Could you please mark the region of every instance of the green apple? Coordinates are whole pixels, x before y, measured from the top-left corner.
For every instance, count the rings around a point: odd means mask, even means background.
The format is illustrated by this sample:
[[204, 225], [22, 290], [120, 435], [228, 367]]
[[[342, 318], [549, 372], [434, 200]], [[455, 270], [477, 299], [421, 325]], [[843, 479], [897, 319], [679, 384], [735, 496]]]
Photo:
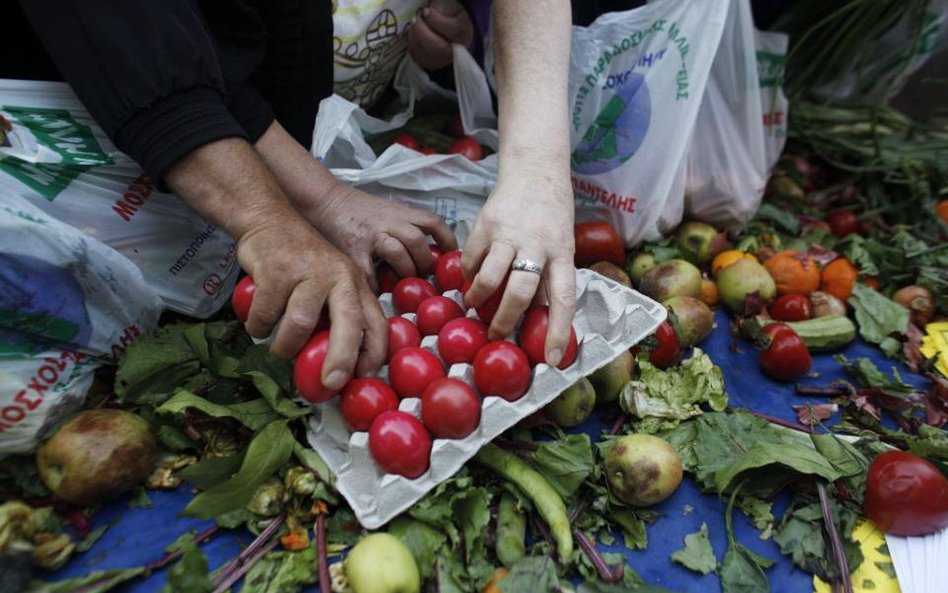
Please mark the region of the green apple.
[[145, 480], [156, 467], [158, 455], [157, 443], [146, 421], [135, 413], [117, 409], [101, 408], [82, 411], [65, 422], [56, 433], [38, 448], [36, 458], [39, 477], [57, 498], [82, 507], [97, 505], [119, 496]]
[[695, 297], [700, 296], [701, 280], [701, 272], [694, 264], [682, 259], [671, 259], [658, 264], [646, 272], [638, 285], [638, 289], [646, 295], [660, 302], [664, 301], [672, 297], [681, 295]]
[[421, 578], [416, 562], [410, 550], [399, 538], [387, 533], [379, 532], [364, 537], [350, 551], [344, 563], [346, 577], [353, 593], [419, 593], [421, 588]]
[[632, 378], [635, 364], [635, 359], [629, 350], [624, 350], [614, 359], [604, 366], [596, 370], [588, 377], [596, 392], [596, 405], [611, 405], [616, 403], [623, 388]]
[[560, 426], [567, 427], [577, 426], [588, 418], [596, 403], [596, 392], [591, 382], [586, 377], [582, 377], [575, 383], [566, 389], [544, 408], [545, 416]]
[[746, 297], [756, 292], [765, 304], [773, 299], [776, 293], [776, 284], [766, 268], [755, 259], [751, 258], [740, 258], [738, 261], [721, 269], [717, 278], [717, 284], [721, 302], [731, 311], [738, 314], [744, 314]]
[[723, 250], [726, 245], [726, 236], [709, 224], [698, 221], [691, 221], [683, 224], [678, 228], [677, 235], [679, 247], [688, 257], [701, 265], [709, 263], [715, 255]]
[[690, 347], [700, 344], [712, 332], [714, 324], [714, 315], [709, 306], [697, 298], [685, 296], [675, 296], [661, 303], [669, 310], [673, 312], [677, 318], [679, 327], [681, 331], [681, 341], [683, 346]]
[[656, 265], [657, 263], [653, 254], [649, 252], [640, 252], [633, 257], [627, 265], [627, 273], [634, 284], [637, 288], [645, 273]]
[[606, 452], [604, 462], [607, 479], [611, 492], [622, 501], [634, 506], [651, 506], [667, 498], [677, 489], [683, 478], [683, 470], [682, 461], [676, 449], [668, 442], [657, 436], [645, 434], [633, 434], [620, 437], [612, 441]]

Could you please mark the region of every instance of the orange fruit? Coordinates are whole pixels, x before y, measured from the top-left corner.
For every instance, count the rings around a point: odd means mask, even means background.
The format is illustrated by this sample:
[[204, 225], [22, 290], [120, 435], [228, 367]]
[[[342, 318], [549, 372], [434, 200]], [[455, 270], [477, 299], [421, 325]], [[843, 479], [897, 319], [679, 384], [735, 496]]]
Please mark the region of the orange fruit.
[[734, 263], [742, 258], [746, 258], [757, 259], [751, 254], [743, 251], [731, 249], [732, 250], [725, 250], [714, 257], [711, 263], [711, 268], [712, 276], [716, 278], [719, 274], [720, 270]]
[[509, 572], [508, 568], [500, 567], [494, 570], [491, 578], [481, 591], [481, 593], [500, 593], [500, 589], [498, 588], [497, 584], [507, 576]]
[[831, 294], [844, 302], [848, 300], [852, 292], [852, 289], [858, 275], [858, 270], [849, 260], [844, 257], [838, 257], [825, 266], [821, 273], [820, 289], [824, 292]]
[[939, 202], [936, 207], [936, 211], [937, 215], [943, 222], [948, 223], [948, 199], [944, 199]]
[[710, 279], [703, 278], [701, 282], [699, 297], [700, 300], [710, 307], [713, 307], [717, 305], [719, 301], [719, 292], [716, 283]]
[[821, 275], [819, 265], [811, 258], [805, 254], [795, 250], [780, 250], [767, 259], [763, 264], [774, 280], [778, 295], [795, 293], [800, 294], [808, 294], [817, 290], [820, 286]]

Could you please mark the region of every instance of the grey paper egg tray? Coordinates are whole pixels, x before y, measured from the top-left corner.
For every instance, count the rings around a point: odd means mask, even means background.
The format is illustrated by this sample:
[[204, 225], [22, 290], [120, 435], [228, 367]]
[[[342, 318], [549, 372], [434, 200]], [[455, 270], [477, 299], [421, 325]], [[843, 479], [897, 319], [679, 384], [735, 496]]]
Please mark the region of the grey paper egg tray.
[[[360, 523], [369, 530], [380, 527], [415, 503], [441, 482], [451, 477], [484, 445], [526, 417], [543, 407], [574, 382], [601, 367], [654, 331], [666, 317], [666, 309], [654, 300], [589, 270], [579, 269], [577, 273], [577, 311], [574, 324], [580, 344], [576, 361], [567, 369], [561, 370], [542, 364], [535, 367], [530, 388], [518, 401], [510, 402], [496, 396], [483, 399], [480, 425], [472, 434], [462, 439], [434, 439], [428, 471], [414, 480], [380, 471], [368, 451], [368, 432], [350, 432], [341, 414], [338, 397], [324, 403], [312, 405], [313, 412], [309, 419], [308, 442], [326, 462], [335, 475], [337, 489], [349, 503]], [[448, 370], [448, 376], [460, 379], [473, 386], [472, 366], [468, 364], [454, 364]], [[420, 398], [405, 398], [398, 408], [420, 418]], [[380, 295], [380, 302], [387, 317], [395, 314], [390, 294]], [[437, 336], [427, 336], [422, 339], [422, 346], [437, 355]], [[444, 295], [461, 302], [459, 291], [447, 291]], [[387, 367], [383, 367], [378, 376], [387, 380]], [[414, 314], [404, 314], [406, 318], [414, 321]], [[467, 316], [477, 317], [472, 307]]]

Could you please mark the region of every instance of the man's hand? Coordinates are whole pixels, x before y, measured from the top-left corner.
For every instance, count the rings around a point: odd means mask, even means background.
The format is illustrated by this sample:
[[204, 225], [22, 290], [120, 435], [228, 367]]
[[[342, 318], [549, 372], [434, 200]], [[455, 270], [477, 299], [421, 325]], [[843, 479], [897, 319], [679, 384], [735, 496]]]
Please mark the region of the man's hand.
[[474, 26], [464, 6], [456, 0], [431, 0], [429, 6], [420, 12], [408, 29], [408, 49], [413, 59], [426, 70], [431, 71], [437, 70], [451, 63], [453, 59], [453, 44], [457, 43], [466, 47], [470, 45], [474, 37]]
[[374, 257], [388, 262], [399, 276], [405, 277], [430, 273], [435, 265], [428, 244], [430, 235], [445, 252], [456, 248], [456, 238], [439, 216], [429, 211], [413, 208], [348, 187], [336, 180], [331, 173], [288, 135], [278, 124], [274, 123], [256, 144], [256, 149], [276, 176], [281, 187], [302, 215], [316, 227], [321, 234], [352, 259], [374, 289], [375, 285]]
[[376, 298], [369, 289], [362, 274], [348, 258], [329, 243], [289, 204], [276, 182], [253, 148], [243, 140], [231, 138], [210, 143], [197, 149], [169, 169], [165, 180], [185, 201], [205, 217], [221, 226], [237, 240], [238, 261], [243, 269], [253, 277], [257, 286], [246, 326], [251, 336], [266, 337], [280, 321], [271, 346], [273, 354], [288, 358], [295, 356], [312, 334], [324, 306], [328, 306], [332, 325], [330, 344], [323, 368], [322, 381], [327, 388], [340, 388], [354, 369], [360, 374], [370, 373], [382, 364], [387, 346], [387, 325]]

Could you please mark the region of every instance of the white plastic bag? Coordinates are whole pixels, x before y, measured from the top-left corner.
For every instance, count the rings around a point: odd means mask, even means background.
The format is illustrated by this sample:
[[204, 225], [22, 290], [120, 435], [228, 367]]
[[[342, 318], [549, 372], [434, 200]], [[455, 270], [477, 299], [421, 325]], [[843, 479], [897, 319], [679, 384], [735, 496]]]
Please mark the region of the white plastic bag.
[[238, 272], [235, 243], [225, 232], [204, 220], [174, 195], [158, 191], [143, 175], [140, 167], [116, 148], [91, 118], [65, 83], [0, 80], [0, 115], [12, 125], [0, 150], [0, 195], [24, 197], [46, 213], [105, 243], [131, 260], [141, 271], [147, 283], [155, 289], [170, 309], [197, 317], [206, 317], [217, 311], [228, 299]]
[[29, 451], [45, 429], [58, 421], [63, 415], [79, 407], [93, 379], [94, 370], [103, 363], [116, 360], [135, 337], [156, 327], [163, 305], [156, 292], [146, 284], [140, 271], [127, 258], [100, 242], [51, 217], [23, 198], [0, 193], [0, 364], [0, 453]]
[[621, 232], [628, 245], [659, 238], [680, 223], [684, 204], [685, 154], [728, 13], [730, 0], [659, 0], [630, 11], [605, 14], [585, 28], [573, 27], [569, 88], [573, 186], [577, 202], [577, 220], [597, 218], [610, 220]]
[[749, 0], [731, 0], [727, 20], [699, 110], [687, 156], [687, 183], [685, 195], [686, 212], [689, 217], [721, 226], [728, 226], [745, 223], [753, 216], [760, 204], [769, 174], [765, 142], [765, 133], [753, 20]]
[[[419, 99], [432, 97], [458, 104], [466, 132], [483, 144], [497, 149], [496, 117], [492, 110], [490, 91], [483, 71], [465, 47], [454, 45], [454, 69], [457, 92], [448, 91], [436, 85], [410, 57], [406, 56], [399, 68], [394, 83], [405, 105], [404, 110], [386, 121], [370, 116], [359, 106], [337, 95], [326, 98], [320, 104], [313, 135], [312, 154], [326, 165], [339, 180], [372, 194], [398, 200], [407, 204], [434, 211], [448, 222], [462, 227], [473, 223], [496, 181], [497, 157], [494, 153], [474, 163], [460, 155], [425, 155], [395, 143], [376, 156], [364, 137], [400, 128], [413, 117], [415, 104]], [[458, 238], [463, 242], [463, 231]]]
[[759, 31], [755, 30], [755, 38], [757, 50], [757, 61], [765, 137], [765, 150], [768, 173], [773, 169], [779, 159], [786, 142], [789, 111], [789, 102], [784, 92], [783, 85], [785, 74], [785, 65], [789, 42], [789, 36], [781, 32]]

